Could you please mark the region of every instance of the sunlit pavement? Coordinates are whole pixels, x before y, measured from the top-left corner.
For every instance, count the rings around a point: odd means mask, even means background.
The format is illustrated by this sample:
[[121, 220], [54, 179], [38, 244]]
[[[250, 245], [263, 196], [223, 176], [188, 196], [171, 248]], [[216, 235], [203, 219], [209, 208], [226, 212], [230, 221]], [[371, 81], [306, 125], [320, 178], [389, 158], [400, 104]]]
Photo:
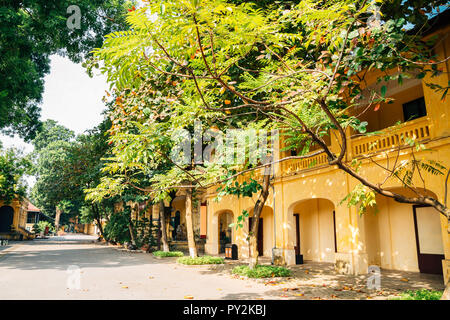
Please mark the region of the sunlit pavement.
[[[273, 289], [261, 284], [247, 283], [216, 272], [210, 273], [209, 267], [191, 267], [177, 265], [174, 258], [158, 259], [149, 254], [122, 251], [112, 247], [92, 243], [92, 239], [81, 236], [66, 236], [23, 242], [7, 250], [6, 254], [0, 255], [0, 299], [182, 299], [186, 298], [203, 299], [245, 299], [263, 297], [269, 298]], [[76, 269], [79, 268], [80, 280], [80, 288], [76, 289]]]
[[0, 253], [0, 299], [183, 299], [187, 298], [200, 299], [384, 299], [405, 290], [422, 288], [443, 290], [442, 277], [415, 273], [381, 271], [381, 291], [366, 290], [367, 275], [356, 276], [336, 275], [331, 264], [307, 264], [293, 267], [293, 277], [286, 279], [249, 280], [231, 275], [230, 270], [237, 262], [214, 266], [184, 266], [176, 264], [175, 258], [156, 259], [150, 254], [120, 250], [114, 247], [95, 243], [95, 237], [80, 235], [69, 235], [17, 243]]

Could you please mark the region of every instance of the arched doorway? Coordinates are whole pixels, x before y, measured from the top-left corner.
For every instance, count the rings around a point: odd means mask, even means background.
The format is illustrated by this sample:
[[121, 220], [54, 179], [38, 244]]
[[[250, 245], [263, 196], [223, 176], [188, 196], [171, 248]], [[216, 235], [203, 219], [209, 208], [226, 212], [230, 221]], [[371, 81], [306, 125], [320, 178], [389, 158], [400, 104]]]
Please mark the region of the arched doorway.
[[172, 225], [173, 229], [172, 232], [172, 239], [178, 240], [177, 237], [177, 233], [180, 233], [179, 228], [181, 221], [181, 214], [179, 210], [177, 210], [174, 216], [173, 218], [172, 216]]
[[297, 256], [302, 255], [304, 260], [320, 262], [335, 262], [336, 244], [335, 209], [333, 202], [329, 200], [320, 198], [310, 199], [297, 202], [292, 205], [290, 211], [292, 215], [291, 219], [291, 237]]
[[[418, 271], [423, 273], [442, 274], [442, 262], [444, 255], [440, 214], [434, 208], [430, 207], [399, 203], [392, 199], [377, 195], [376, 198], [378, 211], [371, 210], [362, 217], [362, 226], [364, 245], [368, 258], [369, 265], [377, 265], [383, 268], [406, 271]], [[390, 189], [406, 195], [413, 195], [404, 188]], [[434, 196], [430, 191], [421, 191]]]
[[229, 225], [233, 223], [233, 213], [229, 211], [225, 211], [218, 214], [218, 240], [219, 238], [218, 246], [219, 244], [218, 249], [219, 253], [225, 253], [225, 247], [227, 244], [231, 244], [233, 240], [233, 228]]
[[12, 207], [8, 206], [4, 206], [0, 208], [0, 233], [7, 233], [11, 232], [14, 216], [14, 210]]

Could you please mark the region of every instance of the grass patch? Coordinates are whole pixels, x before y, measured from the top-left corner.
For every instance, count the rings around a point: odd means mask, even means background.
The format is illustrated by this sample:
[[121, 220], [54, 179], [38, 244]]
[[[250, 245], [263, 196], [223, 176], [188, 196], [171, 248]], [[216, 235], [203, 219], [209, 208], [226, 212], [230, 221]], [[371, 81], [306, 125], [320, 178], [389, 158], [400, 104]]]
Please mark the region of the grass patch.
[[183, 257], [184, 255], [184, 253], [180, 251], [174, 251], [168, 252], [160, 251], [156, 251], [152, 253], [154, 254], [153, 255], [157, 257]]
[[436, 291], [424, 289], [420, 289], [422, 290], [408, 290], [402, 293], [401, 293], [400, 297], [394, 297], [390, 299], [392, 300], [438, 300], [442, 297], [443, 291]]
[[250, 278], [260, 278], [281, 277], [286, 277], [290, 276], [291, 272], [290, 270], [284, 267], [280, 266], [259, 265], [252, 269], [245, 265], [241, 266], [233, 267], [232, 273], [242, 276], [246, 276]]
[[181, 264], [190, 265], [195, 265], [216, 264], [223, 264], [224, 262], [224, 258], [219, 257], [205, 256], [201, 256], [203, 257], [198, 257], [194, 258], [190, 257], [182, 257], [177, 259], [177, 262]]

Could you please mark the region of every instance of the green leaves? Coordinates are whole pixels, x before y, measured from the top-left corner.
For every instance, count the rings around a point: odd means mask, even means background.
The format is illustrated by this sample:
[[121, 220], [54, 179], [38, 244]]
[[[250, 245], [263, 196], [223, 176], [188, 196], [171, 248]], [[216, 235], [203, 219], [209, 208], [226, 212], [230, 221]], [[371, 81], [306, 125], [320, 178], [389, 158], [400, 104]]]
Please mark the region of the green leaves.
[[363, 215], [370, 208], [374, 209], [374, 213], [377, 213], [378, 210], [376, 206], [376, 197], [375, 192], [371, 190], [367, 187], [361, 184], [358, 184], [342, 201], [341, 199], [340, 206], [346, 201], [349, 208], [355, 206], [357, 208], [359, 215]]
[[355, 30], [351, 31], [348, 35], [348, 39], [351, 40], [359, 36], [359, 34], [358, 30]]
[[233, 195], [238, 197], [251, 197], [260, 190], [263, 188], [255, 179], [250, 178], [249, 181], [245, 181], [241, 183], [236, 180], [229, 180], [225, 185], [218, 188], [217, 190], [221, 196], [228, 195]]
[[243, 210], [241, 215], [238, 216], [236, 222], [229, 225], [229, 227], [236, 227], [236, 230], [240, 229], [238, 228], [243, 228], [245, 220], [249, 217], [249, 213], [247, 210]]
[[366, 121], [361, 121], [358, 119], [354, 117], [353, 117], [351, 118], [350, 118], [348, 123], [350, 127], [351, 127], [355, 130], [360, 133], [365, 133], [367, 132], [367, 128], [368, 122]]
[[26, 195], [26, 184], [24, 180], [24, 176], [30, 173], [32, 165], [31, 161], [26, 157], [24, 157], [20, 151], [13, 149], [3, 150], [0, 145], [0, 199], [4, 200], [7, 203], [18, 197], [22, 197]]
[[[367, 133], [368, 122], [361, 120], [372, 104], [377, 111], [381, 105], [392, 101], [388, 96], [387, 82], [395, 80], [400, 84], [418, 72], [426, 72], [414, 61], [429, 61], [431, 43], [426, 46], [419, 37], [401, 30], [411, 20], [389, 10], [394, 7], [402, 11], [410, 2], [399, 4], [383, 4], [380, 24], [370, 24], [366, 19], [375, 13], [370, 7], [374, 2], [361, 3], [348, 0], [319, 2], [308, 0], [257, 9], [257, 4], [218, 0], [190, 0], [176, 1], [162, 0], [145, 3], [144, 7], [128, 14], [129, 31], [121, 31], [110, 34], [101, 48], [95, 50], [95, 57], [105, 66], [102, 70], [115, 90], [116, 100], [111, 106], [110, 115], [113, 125], [110, 131], [113, 154], [104, 170], [111, 176], [102, 180], [100, 187], [123, 193], [132, 184], [141, 188], [151, 185], [153, 190], [165, 190], [152, 196], [164, 198], [166, 191], [183, 183], [198, 186], [218, 181], [225, 182], [217, 190], [217, 200], [224, 196], [251, 197], [262, 189], [256, 180], [236, 178], [236, 172], [252, 168], [246, 163], [237, 165], [191, 164], [177, 166], [166, 159], [172, 145], [170, 135], [180, 129], [193, 132], [195, 118], [216, 130], [257, 128], [282, 130], [288, 137], [282, 151], [294, 150], [303, 155], [321, 143], [311, 139], [311, 131], [328, 143], [339, 124], [344, 131], [350, 127], [360, 134], [372, 136], [381, 132]], [[372, 191], [361, 187], [345, 199], [361, 208], [375, 206], [375, 197]], [[414, 171], [410, 168], [400, 176], [406, 184], [412, 183]], [[405, 140], [418, 151], [423, 149], [417, 142]], [[381, 83], [379, 89], [371, 90], [372, 83], [367, 82]], [[433, 87], [447, 95], [448, 88]], [[438, 69], [431, 67], [432, 76], [438, 74]], [[435, 172], [425, 165], [422, 170]], [[329, 110], [323, 110], [323, 102]], [[186, 148], [181, 155], [189, 153]], [[378, 77], [366, 82], [372, 76]]]
[[381, 88], [380, 93], [383, 99], [384, 98], [385, 98], [387, 90], [387, 88], [384, 84]]
[[101, 45], [103, 41], [103, 36], [118, 28], [125, 27], [124, 15], [125, 11], [125, 0], [81, 0], [76, 2], [82, 13], [81, 29], [72, 30], [68, 29], [66, 10], [74, 2], [67, 0], [56, 1], [38, 0], [28, 1], [3, 1], [0, 8], [0, 73], [9, 75], [0, 81], [0, 129], [3, 133], [19, 135], [29, 143], [41, 129], [40, 112], [40, 105], [44, 88], [44, 76], [50, 72], [50, 56], [54, 54], [61, 54], [77, 63], [89, 57], [92, 49]]
[[33, 156], [35, 163], [34, 173], [36, 178], [36, 182], [32, 190], [31, 196], [34, 204], [49, 215], [53, 215], [57, 206], [65, 213], [64, 220], [83, 212], [87, 213], [86, 207], [91, 207], [91, 200], [86, 201], [84, 190], [99, 184], [103, 175], [101, 168], [104, 162], [102, 158], [106, 156], [108, 147], [105, 135], [105, 131], [108, 126], [108, 122], [102, 123], [99, 127], [92, 130], [75, 138], [73, 132], [51, 120], [44, 122], [43, 130], [33, 142], [35, 149]]

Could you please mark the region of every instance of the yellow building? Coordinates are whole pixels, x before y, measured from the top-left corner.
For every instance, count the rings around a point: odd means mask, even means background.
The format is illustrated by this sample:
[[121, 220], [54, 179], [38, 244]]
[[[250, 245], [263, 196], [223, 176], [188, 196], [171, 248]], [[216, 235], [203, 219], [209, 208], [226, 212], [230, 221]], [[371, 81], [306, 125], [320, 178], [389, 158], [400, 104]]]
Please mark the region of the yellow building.
[[27, 219], [27, 214], [29, 202], [26, 198], [21, 199], [23, 200], [15, 199], [9, 203], [4, 203], [6, 202], [0, 199], [0, 239], [18, 240], [29, 239], [33, 238], [32, 233], [26, 229]]
[[[274, 185], [262, 213], [262, 225], [260, 229], [259, 246], [260, 255], [268, 257], [276, 256], [287, 265], [293, 265], [301, 254], [306, 262], [313, 261], [334, 263], [338, 272], [354, 274], [365, 274], [371, 264], [387, 269], [444, 274], [444, 281], [448, 280], [450, 272], [450, 236], [447, 231], [448, 220], [432, 208], [414, 206], [400, 203], [377, 195], [378, 213], [369, 212], [360, 217], [355, 207], [349, 208], [345, 203], [340, 205], [343, 198], [359, 183], [335, 166], [329, 166], [325, 153], [309, 159], [285, 161], [275, 166], [275, 176]], [[395, 99], [394, 104], [382, 105], [378, 111], [371, 111], [361, 116], [361, 121], [369, 121], [368, 131], [382, 131], [379, 135], [368, 137], [359, 137], [349, 130], [347, 134], [348, 155], [345, 161], [362, 160], [361, 174], [376, 182], [382, 182], [385, 174], [378, 166], [362, 156], [372, 155], [380, 164], [385, 164], [386, 155], [394, 157], [399, 146], [405, 145], [405, 138], [414, 136], [428, 148], [416, 153], [415, 157], [441, 161], [450, 168], [450, 99], [441, 100], [442, 92], [438, 93], [425, 86], [426, 82], [438, 83], [446, 88], [450, 79], [450, 60], [440, 66], [444, 72], [431, 80], [428, 76], [421, 80], [415, 79], [405, 80], [402, 86], [393, 81], [386, 84], [387, 96]], [[248, 235], [250, 221], [245, 221], [243, 229], [228, 228], [244, 210], [252, 211], [256, 199], [227, 196], [218, 202], [214, 201], [216, 188], [211, 188], [205, 198], [207, 206], [199, 210], [201, 234], [206, 234], [206, 253], [218, 254], [227, 238], [238, 246], [239, 257], [244, 259], [249, 257]], [[440, 40], [434, 48], [442, 61], [450, 54], [449, 26], [447, 21], [426, 37], [438, 34]], [[445, 187], [443, 177], [424, 174], [425, 184], [415, 180], [415, 185], [423, 185], [427, 192], [443, 202]], [[388, 187], [401, 193], [411, 192], [392, 181]], [[375, 73], [367, 79], [368, 88], [376, 88], [383, 84], [375, 84]], [[404, 147], [400, 152], [399, 161], [410, 158], [410, 150]], [[333, 151], [339, 150], [338, 141], [331, 136], [329, 143]], [[398, 122], [402, 122], [401, 127], [392, 127]], [[359, 114], [363, 110], [353, 110], [354, 114]], [[280, 157], [287, 156], [282, 151]]]

